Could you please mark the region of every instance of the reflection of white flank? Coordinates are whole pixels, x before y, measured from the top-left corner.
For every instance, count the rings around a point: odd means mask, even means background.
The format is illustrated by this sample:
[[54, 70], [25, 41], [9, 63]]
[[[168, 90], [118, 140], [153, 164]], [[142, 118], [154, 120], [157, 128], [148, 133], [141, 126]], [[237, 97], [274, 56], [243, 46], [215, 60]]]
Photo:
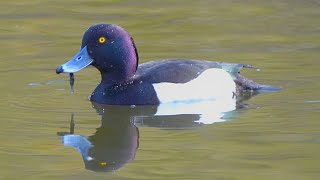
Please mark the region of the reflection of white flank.
[[223, 116], [228, 112], [232, 111], [236, 109], [236, 99], [231, 97], [231, 98], [226, 99], [222, 99], [202, 101], [194, 101], [179, 103], [163, 103], [158, 106], [158, 108], [157, 112], [154, 116], [174, 115], [185, 114], [198, 114], [200, 115], [200, 119], [196, 122], [204, 124], [211, 124], [216, 122], [220, 122], [224, 121]]
[[197, 78], [186, 83], [177, 84], [171, 83], [161, 83], [153, 84], [158, 97], [161, 103], [156, 114], [154, 115], [167, 115], [190, 114], [199, 114], [200, 118], [197, 122], [205, 124], [210, 124], [223, 121], [223, 117], [225, 113], [236, 109], [236, 100], [232, 93], [236, 91], [236, 86], [232, 78], [229, 73], [222, 69], [213, 68], [205, 71]]

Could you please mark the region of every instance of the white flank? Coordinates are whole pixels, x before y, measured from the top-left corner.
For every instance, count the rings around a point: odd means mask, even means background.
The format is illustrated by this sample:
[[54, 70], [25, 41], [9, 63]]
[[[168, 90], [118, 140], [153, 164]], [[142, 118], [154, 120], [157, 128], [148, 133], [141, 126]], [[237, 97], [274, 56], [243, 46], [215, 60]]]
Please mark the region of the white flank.
[[224, 70], [216, 68], [212, 68], [207, 70], [202, 73], [196, 78], [186, 83], [179, 83], [181, 84], [173, 83], [159, 83], [153, 84], [154, 88], [161, 103], [178, 102], [188, 101], [209, 100], [214, 100], [228, 98], [232, 98], [233, 94], [236, 90], [236, 86], [230, 74]]

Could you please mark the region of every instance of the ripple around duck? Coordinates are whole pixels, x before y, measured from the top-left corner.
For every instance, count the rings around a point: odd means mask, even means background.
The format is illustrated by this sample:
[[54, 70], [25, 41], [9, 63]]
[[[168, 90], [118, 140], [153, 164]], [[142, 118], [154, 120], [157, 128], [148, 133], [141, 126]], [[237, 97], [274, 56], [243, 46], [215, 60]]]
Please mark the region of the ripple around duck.
[[[67, 91], [52, 90], [50, 91], [33, 91], [33, 93], [26, 96], [16, 95], [18, 96], [8, 96], [8, 104], [3, 104], [3, 106], [9, 106], [12, 111], [23, 110], [33, 111], [40, 112], [47, 112], [68, 113], [73, 112], [82, 113], [86, 113], [93, 108], [91, 108], [91, 103], [83, 98], [86, 96], [76, 95], [69, 95]], [[51, 98], [56, 97], [58, 98]]]
[[[58, 80], [56, 75], [52, 73], [47, 73], [48, 70], [43, 71], [42, 69], [33, 70], [31, 71], [27, 69], [26, 70], [16, 71], [9, 71], [5, 73], [1, 73], [2, 75], [0, 78], [1, 81], [6, 82], [5, 84], [0, 84], [3, 96], [0, 99], [0, 107], [8, 113], [5, 114], [16, 113], [20, 113], [20, 111], [39, 112], [49, 112], [68, 113], [73, 112], [86, 113], [92, 109], [91, 104], [87, 99], [88, 93], [86, 88], [79, 88], [80, 90], [74, 94], [70, 95], [70, 87], [67, 76], [60, 76]], [[79, 83], [79, 87], [83, 83]]]

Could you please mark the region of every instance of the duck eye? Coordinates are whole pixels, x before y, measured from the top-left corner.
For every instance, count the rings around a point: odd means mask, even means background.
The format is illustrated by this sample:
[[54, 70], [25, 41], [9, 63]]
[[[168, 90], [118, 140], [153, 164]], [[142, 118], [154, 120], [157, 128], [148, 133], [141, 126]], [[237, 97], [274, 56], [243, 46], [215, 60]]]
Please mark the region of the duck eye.
[[106, 38], [104, 37], [100, 37], [98, 41], [99, 41], [100, 44], [102, 44], [106, 42]]

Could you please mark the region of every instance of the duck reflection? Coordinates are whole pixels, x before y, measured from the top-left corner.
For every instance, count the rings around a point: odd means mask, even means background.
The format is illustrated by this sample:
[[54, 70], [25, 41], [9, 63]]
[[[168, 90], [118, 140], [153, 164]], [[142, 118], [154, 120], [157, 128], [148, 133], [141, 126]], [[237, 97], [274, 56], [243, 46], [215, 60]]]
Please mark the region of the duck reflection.
[[[61, 136], [62, 144], [66, 146], [72, 147], [81, 153], [86, 169], [94, 171], [99, 171], [108, 172], [116, 170], [120, 168], [130, 161], [134, 159], [137, 150], [139, 146], [139, 132], [138, 127], [156, 127], [164, 129], [185, 129], [192, 128], [212, 123], [225, 121], [227, 116], [234, 113], [234, 110], [244, 107], [244, 104], [239, 101], [237, 103], [231, 104], [224, 103], [224, 105], [192, 102], [192, 106], [188, 106], [188, 104], [171, 104], [163, 106], [114, 106], [92, 103], [93, 107], [100, 116], [101, 114], [101, 124], [99, 128], [97, 128], [94, 134], [87, 137], [74, 133], [74, 124], [73, 113], [71, 117], [70, 132], [58, 132], [58, 135]], [[251, 96], [247, 96], [242, 99], [247, 99]]]

